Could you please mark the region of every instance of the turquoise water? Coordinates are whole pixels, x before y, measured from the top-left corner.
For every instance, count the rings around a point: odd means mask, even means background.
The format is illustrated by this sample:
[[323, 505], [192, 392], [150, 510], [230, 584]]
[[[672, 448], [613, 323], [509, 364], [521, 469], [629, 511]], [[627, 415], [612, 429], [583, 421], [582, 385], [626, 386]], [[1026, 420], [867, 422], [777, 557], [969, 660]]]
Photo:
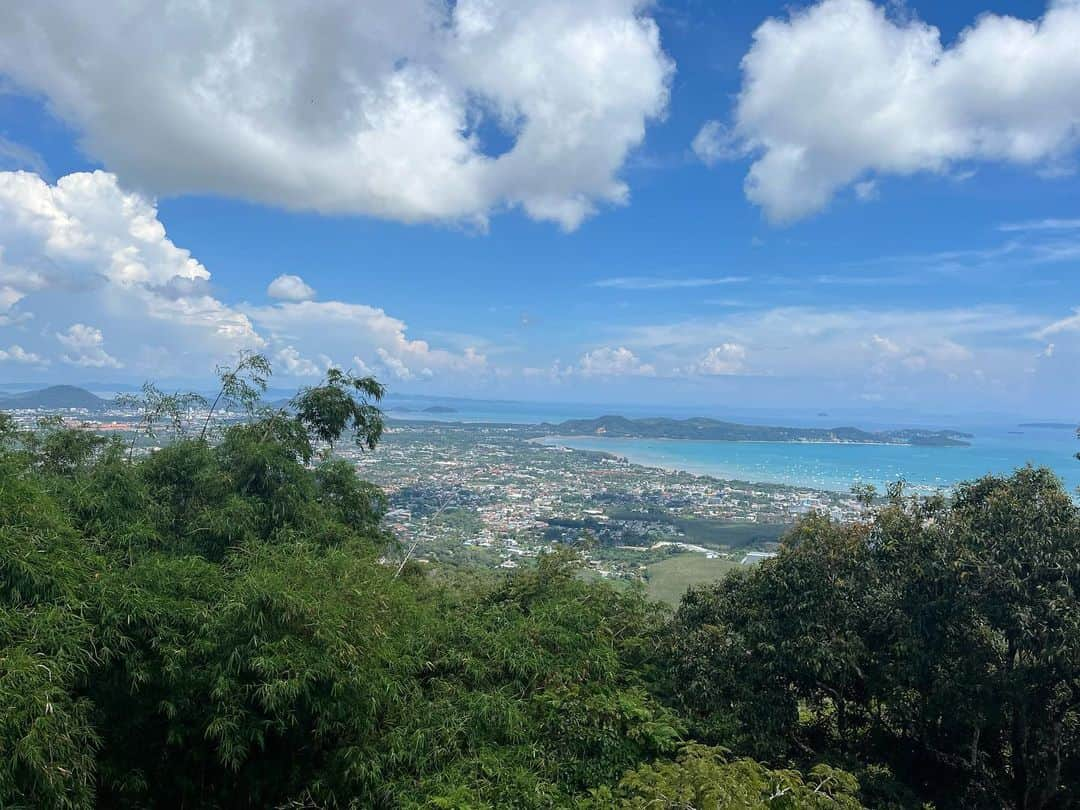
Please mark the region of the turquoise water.
[[[692, 406], [660, 408], [653, 406], [504, 402], [472, 400], [437, 400], [433, 398], [407, 403], [415, 408], [412, 412], [395, 411], [393, 403], [387, 408], [390, 418], [431, 421], [534, 424], [618, 413], [631, 417], [650, 416], [708, 416], [740, 422], [778, 425], [832, 427], [842, 423], [872, 430], [912, 427], [959, 430], [973, 434], [970, 447], [916, 447], [893, 445], [746, 443], [582, 437], [547, 439], [546, 443], [614, 453], [637, 463], [715, 476], [723, 479], [784, 484], [846, 492], [855, 483], [871, 483], [881, 489], [901, 477], [920, 493], [941, 489], [990, 473], [1005, 474], [1027, 463], [1052, 468], [1073, 492], [1080, 486], [1080, 462], [1074, 457], [1080, 446], [1074, 429], [1021, 427], [1022, 418], [994, 417], [926, 416], [870, 410], [846, 413], [807, 413], [803, 411], [756, 413]], [[453, 414], [427, 414], [418, 410], [433, 403], [454, 407]]]
[[873, 484], [880, 489], [902, 477], [915, 491], [928, 492], [991, 473], [1006, 473], [1027, 463], [1052, 468], [1072, 491], [1080, 486], [1080, 462], [1073, 456], [1080, 447], [1073, 429], [968, 428], [975, 436], [970, 447], [916, 447], [892, 445], [818, 444], [627, 439], [594, 437], [546, 438], [543, 443], [614, 453], [636, 463], [714, 476], [725, 479], [784, 484], [847, 492], [853, 484]]

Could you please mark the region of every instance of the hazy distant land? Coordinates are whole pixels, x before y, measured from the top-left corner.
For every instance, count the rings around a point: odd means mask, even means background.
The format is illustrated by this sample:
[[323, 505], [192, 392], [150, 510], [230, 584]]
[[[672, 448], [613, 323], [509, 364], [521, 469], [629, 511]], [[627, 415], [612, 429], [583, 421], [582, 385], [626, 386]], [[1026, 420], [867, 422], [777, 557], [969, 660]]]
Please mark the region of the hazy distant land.
[[886, 444], [941, 447], [970, 447], [971, 434], [949, 430], [904, 429], [881, 431], [867, 431], [853, 427], [819, 428], [803, 428], [749, 425], [703, 418], [680, 419], [662, 418], [631, 419], [626, 417], [609, 415], [593, 419], [568, 420], [557, 424], [542, 423], [538, 428], [549, 435], [574, 436], [601, 436], [625, 438], [667, 439], [722, 441], [805, 442], [848, 444]]

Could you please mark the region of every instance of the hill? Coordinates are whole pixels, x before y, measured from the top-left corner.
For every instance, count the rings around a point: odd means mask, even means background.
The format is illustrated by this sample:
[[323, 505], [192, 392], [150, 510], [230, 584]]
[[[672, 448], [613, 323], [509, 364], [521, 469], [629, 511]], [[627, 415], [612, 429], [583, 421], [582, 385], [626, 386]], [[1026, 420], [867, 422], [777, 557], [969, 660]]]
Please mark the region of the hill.
[[37, 390], [11, 395], [0, 399], [0, 409], [75, 409], [100, 410], [109, 402], [82, 388], [69, 385], [56, 385]]
[[589, 435], [630, 438], [659, 438], [728, 441], [816, 442], [833, 443], [880, 443], [925, 446], [969, 446], [970, 434], [953, 431], [936, 431], [912, 429], [872, 432], [853, 427], [819, 428], [801, 428], [749, 425], [703, 418], [678, 419], [662, 418], [631, 419], [613, 414], [593, 419], [568, 420], [558, 424], [543, 423], [539, 428], [548, 434], [566, 436]]

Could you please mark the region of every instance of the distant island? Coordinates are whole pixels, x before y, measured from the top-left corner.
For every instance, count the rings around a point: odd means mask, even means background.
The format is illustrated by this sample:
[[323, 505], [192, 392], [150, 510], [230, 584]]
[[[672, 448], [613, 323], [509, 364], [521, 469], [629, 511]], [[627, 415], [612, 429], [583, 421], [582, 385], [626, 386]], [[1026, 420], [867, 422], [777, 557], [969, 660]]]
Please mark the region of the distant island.
[[1022, 423], [1017, 427], [1040, 429], [1077, 429], [1079, 425], [1075, 422], [1031, 422], [1029, 423]]
[[38, 390], [9, 395], [0, 399], [0, 410], [57, 410], [80, 409], [95, 411], [100, 410], [108, 405], [108, 401], [82, 388], [69, 385], [57, 385]]
[[627, 438], [653, 438], [722, 441], [817, 442], [824, 443], [890, 444], [931, 447], [957, 447], [970, 446], [971, 434], [948, 430], [936, 431], [917, 429], [905, 429], [885, 431], [867, 431], [853, 427], [819, 428], [800, 428], [748, 425], [703, 418], [680, 419], [660, 418], [632, 419], [620, 416], [607, 415], [594, 419], [569, 420], [557, 424], [543, 423], [538, 428], [548, 435], [579, 436], [585, 435]]
[[445, 414], [458, 413], [457, 409], [451, 407], [438, 405], [433, 405], [422, 409], [418, 409], [405, 406], [396, 406], [389, 409], [397, 413], [415, 413], [413, 412], [436, 414]]

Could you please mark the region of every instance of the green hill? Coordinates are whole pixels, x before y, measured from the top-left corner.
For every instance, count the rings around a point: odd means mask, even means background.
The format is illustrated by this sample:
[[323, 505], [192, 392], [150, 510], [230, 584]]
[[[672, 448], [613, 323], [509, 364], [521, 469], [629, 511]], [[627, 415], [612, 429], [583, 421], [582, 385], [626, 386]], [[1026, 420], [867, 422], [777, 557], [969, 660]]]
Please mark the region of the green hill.
[[74, 409], [99, 410], [107, 405], [108, 401], [80, 387], [68, 385], [56, 385], [37, 390], [10, 395], [0, 399], [0, 409], [12, 410], [21, 409], [41, 409], [45, 410]]

